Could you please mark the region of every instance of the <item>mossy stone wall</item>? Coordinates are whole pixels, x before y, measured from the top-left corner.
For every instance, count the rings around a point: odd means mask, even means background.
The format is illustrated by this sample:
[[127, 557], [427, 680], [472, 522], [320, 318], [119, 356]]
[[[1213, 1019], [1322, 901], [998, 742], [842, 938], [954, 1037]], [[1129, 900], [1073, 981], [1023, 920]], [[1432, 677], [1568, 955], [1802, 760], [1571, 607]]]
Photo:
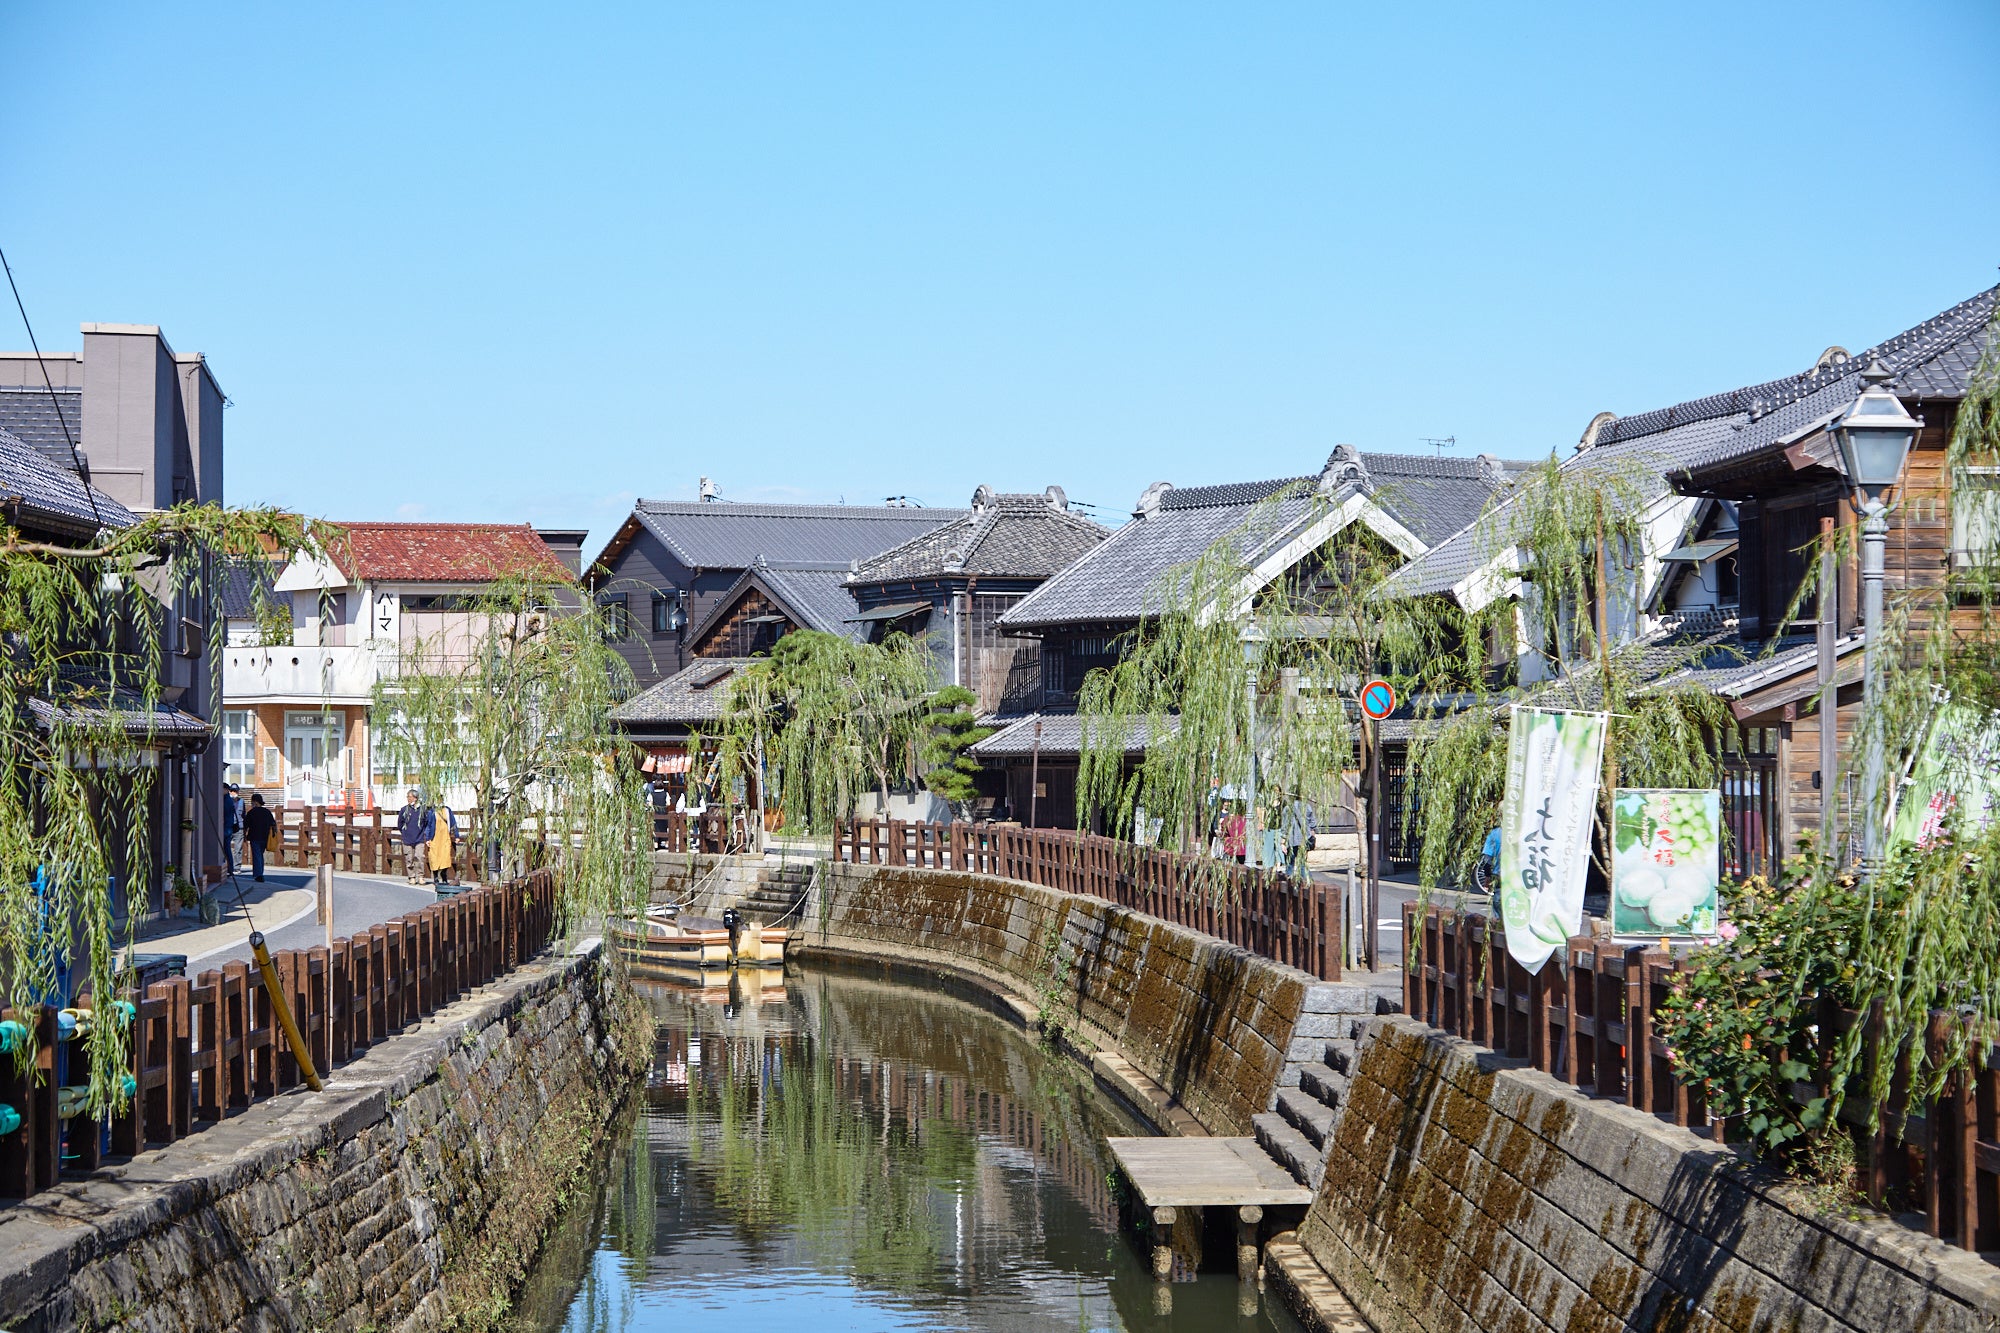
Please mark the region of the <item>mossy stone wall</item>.
[[1591, 1333], [1634, 1329], [1678, 1333], [1953, 1333], [2000, 1328], [2000, 1267], [1882, 1218], [1860, 1221], [1820, 1213], [1799, 1191], [1743, 1164], [1732, 1152], [1629, 1107], [1589, 1099], [1551, 1078], [1402, 1016], [1374, 1018], [1364, 1032], [1347, 1102], [1337, 1121], [1322, 1187], [1298, 1235], [1303, 1247], [1381, 1333]]
[[323, 1093], [292, 1092], [81, 1182], [69, 1182], [0, 1213], [0, 1327], [19, 1333], [71, 1333], [76, 1330], [218, 1333], [227, 1330], [435, 1330], [492, 1326], [572, 1194], [589, 1188], [593, 1151], [618, 1102], [651, 1058], [650, 1025], [629, 989], [614, 987], [594, 948], [533, 962], [336, 1070]]

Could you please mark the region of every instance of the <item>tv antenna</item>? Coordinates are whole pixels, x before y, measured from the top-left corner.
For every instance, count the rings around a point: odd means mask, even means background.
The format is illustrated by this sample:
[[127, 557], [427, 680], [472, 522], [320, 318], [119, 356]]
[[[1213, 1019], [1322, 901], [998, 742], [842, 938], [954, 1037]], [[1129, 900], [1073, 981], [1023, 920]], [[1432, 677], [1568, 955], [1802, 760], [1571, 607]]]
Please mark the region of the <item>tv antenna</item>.
[[1440, 456], [1448, 449], [1456, 447], [1455, 435], [1446, 437], [1422, 437], [1421, 442], [1432, 446], [1438, 450]]

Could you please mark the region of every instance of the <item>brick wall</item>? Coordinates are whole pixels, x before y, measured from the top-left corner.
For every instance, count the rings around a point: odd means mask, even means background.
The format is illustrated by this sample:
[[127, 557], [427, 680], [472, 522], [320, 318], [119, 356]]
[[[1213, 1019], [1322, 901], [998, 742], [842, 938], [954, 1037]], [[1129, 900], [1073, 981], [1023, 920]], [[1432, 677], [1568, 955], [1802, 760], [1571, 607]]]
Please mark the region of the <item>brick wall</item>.
[[18, 1333], [66, 1333], [81, 1329], [216, 1333], [223, 1330], [415, 1330], [484, 1326], [522, 1277], [561, 1206], [587, 1176], [598, 1140], [623, 1090], [651, 1058], [647, 1027], [629, 990], [613, 991], [594, 953], [533, 963], [336, 1071], [323, 1093], [291, 1093], [84, 1181], [68, 1182], [0, 1213], [0, 1326]]
[[1530, 1333], [1638, 1329], [1699, 1333], [1801, 1330], [1953, 1332], [2000, 1327], [2000, 1267], [1882, 1219], [1854, 1221], [1818, 1212], [1800, 1192], [1742, 1164], [1731, 1152], [1628, 1107], [1590, 1101], [1553, 1079], [1399, 1016], [1373, 1019], [1365, 1029], [1347, 1101], [1337, 1123], [1320, 1192], [1298, 1236], [1305, 1249], [1381, 1333]]

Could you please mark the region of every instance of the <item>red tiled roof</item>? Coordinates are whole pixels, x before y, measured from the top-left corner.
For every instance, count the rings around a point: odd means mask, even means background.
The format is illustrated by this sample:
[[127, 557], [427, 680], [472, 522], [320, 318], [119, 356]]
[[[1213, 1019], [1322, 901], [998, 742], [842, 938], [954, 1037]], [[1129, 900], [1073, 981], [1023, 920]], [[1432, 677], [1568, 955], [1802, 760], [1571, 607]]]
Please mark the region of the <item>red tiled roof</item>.
[[346, 537], [336, 558], [344, 573], [358, 580], [478, 583], [513, 575], [569, 583], [574, 577], [529, 525], [413, 522], [355, 522], [342, 524]]

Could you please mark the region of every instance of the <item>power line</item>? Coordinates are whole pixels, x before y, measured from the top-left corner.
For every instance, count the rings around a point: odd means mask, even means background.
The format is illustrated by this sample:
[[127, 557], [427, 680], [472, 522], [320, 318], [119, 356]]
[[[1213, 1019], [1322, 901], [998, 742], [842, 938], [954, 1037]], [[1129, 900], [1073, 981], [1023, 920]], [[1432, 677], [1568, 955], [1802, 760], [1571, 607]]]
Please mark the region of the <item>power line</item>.
[[19, 312], [27, 332], [59, 424], [62, 429], [76, 471], [99, 530], [105, 527], [87, 471], [70, 430], [61, 401], [55, 392], [11, 269], [5, 258], [4, 250], [0, 250], [0, 269], [4, 269]]

